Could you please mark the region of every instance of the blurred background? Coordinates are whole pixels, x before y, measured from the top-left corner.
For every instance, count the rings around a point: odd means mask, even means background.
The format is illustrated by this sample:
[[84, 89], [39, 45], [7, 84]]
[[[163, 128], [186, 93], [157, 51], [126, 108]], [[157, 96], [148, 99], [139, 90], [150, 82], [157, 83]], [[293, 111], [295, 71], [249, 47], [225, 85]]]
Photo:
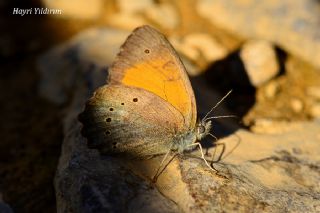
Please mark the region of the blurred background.
[[[272, 122], [290, 122], [320, 118], [320, 2], [316, 0], [285, 0], [281, 1], [241, 0], [141, 0], [137, 1], [129, 0], [27, 0], [22, 2], [17, 1], [0, 1], [0, 101], [1, 133], [0, 152], [0, 212], [56, 212], [55, 198], [53, 180], [58, 162], [63, 135], [63, 118], [79, 78], [85, 78], [91, 90], [103, 83], [106, 77], [106, 69], [113, 60], [123, 42], [133, 29], [144, 24], [150, 24], [166, 35], [183, 60], [190, 76], [196, 94], [200, 116], [206, 112], [225, 94], [232, 89], [234, 93], [224, 102], [225, 107], [220, 114], [233, 114], [239, 116], [238, 125], [255, 132], [273, 132]], [[90, 82], [90, 75], [101, 75], [102, 82]]]

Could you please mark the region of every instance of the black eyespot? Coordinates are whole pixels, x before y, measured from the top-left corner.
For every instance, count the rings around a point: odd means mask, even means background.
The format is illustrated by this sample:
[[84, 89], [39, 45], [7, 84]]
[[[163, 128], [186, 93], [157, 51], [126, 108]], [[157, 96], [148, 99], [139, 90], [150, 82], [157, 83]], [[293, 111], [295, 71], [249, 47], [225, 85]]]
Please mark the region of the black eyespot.
[[147, 55], [148, 53], [149, 55], [150, 51], [149, 49], [145, 49], [144, 51]]
[[110, 107], [112, 108], [109, 108], [109, 111], [114, 111], [114, 108]]
[[107, 118], [106, 121], [107, 122], [111, 122], [111, 118]]
[[111, 133], [108, 129], [105, 133], [106, 135], [110, 135]]
[[133, 102], [138, 102], [138, 98], [133, 98]]
[[121, 105], [124, 105], [124, 103], [121, 103]]

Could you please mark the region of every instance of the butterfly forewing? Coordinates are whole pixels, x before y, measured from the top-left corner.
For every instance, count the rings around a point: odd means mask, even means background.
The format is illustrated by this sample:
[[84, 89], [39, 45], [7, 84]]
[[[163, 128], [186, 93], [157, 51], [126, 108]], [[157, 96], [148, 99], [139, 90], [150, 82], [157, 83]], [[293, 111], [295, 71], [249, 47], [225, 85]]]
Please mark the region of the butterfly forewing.
[[148, 26], [144, 26], [136, 29], [128, 38], [122, 47], [115, 61], [111, 67], [109, 81], [110, 84], [119, 84], [128, 85], [144, 89], [153, 93], [165, 100], [178, 110], [184, 118], [184, 125], [189, 128], [194, 128], [196, 121], [196, 105], [193, 91], [185, 69], [177, 54], [165, 37], [154, 29]]

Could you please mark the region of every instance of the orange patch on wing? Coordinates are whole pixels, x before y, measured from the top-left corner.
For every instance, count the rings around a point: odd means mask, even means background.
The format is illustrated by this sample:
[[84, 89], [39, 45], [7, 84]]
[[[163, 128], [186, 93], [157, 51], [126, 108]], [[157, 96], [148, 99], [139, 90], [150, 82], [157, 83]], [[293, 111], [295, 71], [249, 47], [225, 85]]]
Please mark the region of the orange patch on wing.
[[170, 103], [172, 105], [184, 115], [185, 115], [189, 112], [187, 111], [191, 101], [190, 96], [187, 92], [179, 71], [176, 66], [171, 66], [170, 61], [163, 64], [163, 60], [153, 60], [148, 63], [142, 63], [138, 64], [133, 67], [126, 70], [125, 75], [122, 80], [122, 84], [133, 86], [144, 89], [153, 93], [159, 96]]

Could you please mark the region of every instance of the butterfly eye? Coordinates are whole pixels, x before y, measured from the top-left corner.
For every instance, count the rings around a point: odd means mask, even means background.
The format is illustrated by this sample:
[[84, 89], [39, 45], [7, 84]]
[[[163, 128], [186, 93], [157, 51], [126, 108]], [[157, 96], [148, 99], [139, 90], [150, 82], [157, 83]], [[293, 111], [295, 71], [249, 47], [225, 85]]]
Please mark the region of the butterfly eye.
[[121, 103], [121, 105], [124, 105], [124, 103]]
[[108, 129], [105, 133], [106, 135], [110, 135], [111, 133]]
[[106, 121], [107, 122], [111, 122], [111, 118], [107, 118]]
[[133, 98], [133, 102], [138, 102], [138, 98]]
[[145, 49], [144, 51], [147, 55], [148, 53], [149, 55], [150, 51], [149, 49]]
[[112, 108], [109, 108], [109, 111], [114, 111], [114, 108], [110, 107]]
[[201, 125], [201, 126], [198, 127], [198, 132], [201, 134], [205, 132], [205, 127]]

